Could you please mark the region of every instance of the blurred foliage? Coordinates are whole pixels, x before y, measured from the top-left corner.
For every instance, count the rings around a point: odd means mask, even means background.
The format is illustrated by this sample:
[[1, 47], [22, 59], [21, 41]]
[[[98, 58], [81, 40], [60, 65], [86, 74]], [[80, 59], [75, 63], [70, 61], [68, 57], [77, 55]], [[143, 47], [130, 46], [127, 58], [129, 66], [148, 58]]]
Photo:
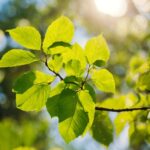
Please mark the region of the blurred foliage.
[[18, 122], [13, 119], [9, 118], [6, 118], [0, 122], [0, 149], [3, 150], [11, 150], [14, 148], [21, 146], [33, 146], [38, 149], [47, 149], [48, 144], [47, 146], [48, 139], [46, 139], [48, 130], [48, 125], [46, 121], [41, 121], [43, 120], [37, 122], [36, 120], [23, 120], [19, 122]]

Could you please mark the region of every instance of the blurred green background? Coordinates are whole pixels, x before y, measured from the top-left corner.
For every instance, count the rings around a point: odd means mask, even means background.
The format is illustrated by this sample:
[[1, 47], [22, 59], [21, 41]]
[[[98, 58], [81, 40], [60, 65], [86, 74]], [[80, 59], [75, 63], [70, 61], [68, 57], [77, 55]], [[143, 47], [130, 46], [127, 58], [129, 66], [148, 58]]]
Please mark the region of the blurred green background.
[[[13, 41], [12, 41], [6, 32], [7, 29], [14, 28], [17, 26], [31, 25], [37, 28], [43, 36], [49, 24], [55, 19], [61, 15], [66, 15], [74, 22], [76, 30], [73, 42], [75, 41], [79, 42], [83, 47], [86, 41], [91, 37], [102, 33], [107, 40], [111, 51], [111, 57], [107, 67], [115, 76], [117, 87], [117, 92], [120, 93], [125, 94], [133, 91], [133, 74], [129, 73], [131, 66], [129, 68], [130, 61], [132, 58], [143, 61], [150, 55], [150, 0], [0, 0], [0, 57], [8, 50], [15, 47], [20, 47]], [[106, 148], [92, 139], [90, 135], [86, 135], [86, 137], [80, 137], [69, 144], [65, 144], [59, 135], [57, 128], [57, 119], [51, 120], [45, 110], [39, 113], [31, 112], [33, 113], [28, 113], [18, 110], [15, 106], [15, 96], [11, 90], [14, 81], [19, 74], [32, 68], [39, 66], [31, 65], [21, 67], [8, 69], [0, 69], [0, 150], [11, 150], [14, 148], [21, 146], [33, 147], [39, 150], [95, 150], [104, 149]], [[129, 144], [127, 129], [125, 129], [123, 135], [118, 138], [114, 139], [114, 141], [109, 147], [110, 150], [143, 149], [150, 149], [149, 145], [145, 143], [143, 139], [133, 144]], [[111, 95], [109, 95], [102, 93], [98, 96], [98, 100], [106, 98]]]

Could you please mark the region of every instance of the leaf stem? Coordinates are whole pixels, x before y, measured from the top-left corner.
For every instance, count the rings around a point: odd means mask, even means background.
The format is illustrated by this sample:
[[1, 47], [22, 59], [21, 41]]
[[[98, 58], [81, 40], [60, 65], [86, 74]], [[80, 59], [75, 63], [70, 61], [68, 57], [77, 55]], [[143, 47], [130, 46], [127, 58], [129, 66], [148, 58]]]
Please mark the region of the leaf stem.
[[[64, 81], [64, 78], [58, 73], [53, 70], [48, 66], [47, 59], [47, 55], [45, 55], [46, 60], [44, 62], [46, 67], [57, 76], [59, 77], [61, 81]], [[71, 82], [64, 82], [68, 84], [73, 84], [77, 86], [79, 86], [77, 83], [73, 82], [69, 81]]]
[[91, 67], [91, 65], [89, 65], [88, 68], [87, 73], [85, 78], [82, 82], [81, 85], [81, 89], [83, 89], [83, 87], [86, 82], [88, 78]]
[[95, 107], [95, 110], [104, 111], [118, 112], [126, 112], [131, 111], [144, 110], [150, 110], [150, 106], [146, 107], [142, 107], [136, 108], [129, 108], [117, 109], [109, 108], [99, 107]]
[[46, 59], [45, 64], [47, 68], [57, 76], [59, 77], [61, 81], [65, 79], [58, 73], [51, 69], [48, 65], [47, 60], [47, 56]]

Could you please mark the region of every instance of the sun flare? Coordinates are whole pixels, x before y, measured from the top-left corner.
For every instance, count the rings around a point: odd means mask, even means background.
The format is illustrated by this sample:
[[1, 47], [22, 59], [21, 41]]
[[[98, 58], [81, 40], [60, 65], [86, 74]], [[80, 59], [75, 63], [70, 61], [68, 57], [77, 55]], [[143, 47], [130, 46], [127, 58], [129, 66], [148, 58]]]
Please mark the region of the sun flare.
[[127, 10], [127, 4], [126, 0], [94, 0], [95, 2], [95, 4], [98, 10], [103, 13], [114, 17], [120, 17], [124, 15], [125, 15], [125, 14]]

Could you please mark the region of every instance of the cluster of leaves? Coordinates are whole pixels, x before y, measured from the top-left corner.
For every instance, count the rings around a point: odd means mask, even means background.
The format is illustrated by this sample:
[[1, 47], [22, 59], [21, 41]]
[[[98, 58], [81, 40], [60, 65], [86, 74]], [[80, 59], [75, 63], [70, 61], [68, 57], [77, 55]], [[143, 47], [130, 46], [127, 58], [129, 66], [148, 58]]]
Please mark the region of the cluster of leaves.
[[[138, 54], [138, 55], [133, 57], [130, 62], [129, 75], [127, 76], [127, 80], [130, 85], [132, 85], [132, 87], [141, 92], [144, 92], [149, 93], [150, 91], [150, 84], [149, 80], [150, 76], [150, 59], [146, 56]], [[132, 77], [132, 81], [131, 79]]]
[[[148, 119], [148, 112], [142, 113], [140, 111], [136, 112], [127, 112], [119, 113], [116, 117], [113, 124], [109, 116], [108, 112], [95, 111], [95, 107], [112, 108], [116, 109], [149, 106], [150, 102], [149, 92], [150, 88], [149, 77], [150, 79], [150, 62], [148, 58], [147, 59], [137, 56], [133, 57], [130, 63], [129, 72], [127, 78], [128, 82], [138, 95], [131, 93], [124, 96], [119, 95], [113, 98], [107, 99], [100, 103], [96, 103], [96, 96], [95, 89], [106, 92], [115, 92], [115, 83], [112, 74], [107, 70], [102, 67], [107, 63], [110, 53], [106, 41], [102, 35], [93, 38], [88, 41], [84, 49], [77, 43], [71, 44], [74, 32], [74, 28], [72, 22], [66, 17], [62, 16], [55, 21], [48, 27], [44, 40], [42, 40], [39, 32], [35, 28], [28, 26], [15, 28], [7, 31], [14, 40], [27, 49], [26, 50], [20, 49], [14, 49], [7, 52], [0, 60], [0, 67], [12, 67], [24, 65], [36, 62], [42, 62], [53, 75], [36, 70], [29, 71], [20, 76], [16, 81], [12, 91], [16, 93], [16, 102], [17, 108], [26, 111], [39, 111], [46, 105], [47, 109], [51, 117], [58, 117], [59, 121], [59, 129], [60, 133], [66, 142], [69, 142], [77, 137], [81, 135], [85, 135], [87, 131], [91, 130], [93, 137], [98, 141], [108, 146], [113, 140], [114, 128], [117, 135], [121, 135], [120, 134], [128, 122], [129, 126], [129, 136], [133, 145], [138, 145], [138, 143], [143, 142], [143, 139], [149, 142], [150, 128], [149, 129], [150, 123]], [[55, 81], [57, 77], [61, 80], [59, 82]], [[55, 82], [55, 87], [50, 85]], [[138, 136], [141, 138], [134, 138]], [[32, 52], [29, 50], [35, 50]]]
[[[148, 56], [140, 54], [133, 56], [133, 57], [129, 63], [129, 67], [128, 72], [126, 79], [130, 90], [130, 92], [125, 95], [120, 95], [120, 93], [117, 94], [112, 98], [105, 99], [105, 100], [96, 104], [97, 107], [100, 107], [119, 110], [119, 109], [132, 108], [141, 108], [146, 106], [150, 106], [150, 60]], [[113, 136], [112, 133], [115, 133], [117, 137], [120, 135], [124, 128], [128, 125], [128, 134], [130, 142], [130, 145], [136, 149], [141, 149], [140, 145], [141, 146], [146, 143], [150, 143], [150, 115], [149, 111], [133, 111], [129, 112], [121, 112], [117, 114], [112, 124], [109, 118], [108, 113], [109, 112], [103, 112], [105, 115], [104, 120], [101, 119], [102, 115], [99, 115], [99, 123], [95, 122], [95, 134], [96, 138], [98, 141], [107, 145], [113, 140]], [[97, 112], [98, 114], [102, 114], [102, 112]], [[100, 129], [102, 128], [103, 130]], [[103, 139], [104, 141], [101, 140]], [[106, 141], [104, 140], [107, 139]]]
[[[97, 136], [96, 131], [98, 125], [102, 132], [104, 132], [105, 126], [101, 120], [105, 118], [105, 122], [109, 124], [110, 120], [103, 114], [99, 114], [95, 113], [96, 94], [95, 93], [94, 87], [101, 91], [115, 93], [115, 83], [112, 74], [107, 69], [101, 68], [105, 65], [109, 58], [110, 53], [106, 41], [102, 35], [92, 38], [88, 41], [84, 49], [77, 43], [71, 44], [74, 33], [74, 25], [67, 17], [63, 16], [53, 22], [48, 28], [45, 35], [44, 40], [41, 39], [41, 35], [35, 28], [30, 26], [18, 27], [14, 29], [8, 30], [11, 37], [18, 43], [27, 49], [13, 49], [8, 51], [0, 60], [0, 67], [13, 67], [25, 65], [35, 62], [43, 62], [45, 65], [53, 75], [44, 73], [40, 71], [34, 70], [26, 72], [17, 79], [14, 84], [13, 90], [16, 94], [16, 104], [19, 109], [26, 111], [39, 111], [46, 105], [48, 111], [51, 117], [58, 117], [59, 121], [59, 129], [60, 133], [66, 142], [69, 142], [79, 136], [84, 134], [92, 128], [93, 134]], [[107, 144], [110, 142], [106, 139], [102, 139], [102, 143]], [[60, 82], [56, 82], [56, 78], [60, 78]], [[54, 81], [55, 87], [50, 86]], [[103, 137], [102, 133], [99, 135]], [[32, 52], [29, 50], [35, 50]], [[104, 133], [105, 136], [108, 135]]]
[[[135, 101], [133, 106], [136, 107], [150, 106], [150, 60], [148, 56], [140, 53], [132, 57], [131, 61], [130, 59], [128, 74], [126, 79], [128, 84], [131, 88], [133, 92], [134, 93], [136, 93], [136, 95], [134, 94], [134, 99], [137, 101]], [[150, 121], [149, 114], [150, 114], [147, 110], [147, 112], [138, 112], [126, 113], [126, 115], [128, 119], [126, 119], [125, 123], [129, 123], [130, 127], [129, 128], [129, 133], [130, 141], [131, 145], [137, 147], [141, 145], [146, 142], [146, 143], [150, 143]], [[135, 138], [138, 137], [140, 138]]]
[[[138, 55], [133, 57], [130, 62], [129, 64], [129, 68], [128, 73], [126, 78], [129, 86], [130, 92], [125, 95], [120, 95], [120, 93], [117, 94], [112, 98], [105, 99], [105, 100], [96, 104], [97, 107], [106, 108], [120, 110], [118, 109], [133, 108], [141, 108], [146, 106], [150, 106], [150, 84], [149, 82], [150, 78], [149, 73], [150, 75], [150, 61], [148, 57], [144, 55], [143, 56], [138, 54]], [[117, 114], [112, 124], [109, 118], [108, 112], [103, 113], [105, 115], [104, 120], [101, 119], [102, 115], [99, 115], [99, 119], [99, 123], [97, 123], [98, 120], [94, 121], [95, 125], [95, 135], [94, 135], [98, 141], [107, 145], [112, 142], [113, 138], [113, 137], [112, 133], [116, 132], [115, 133], [117, 137], [120, 135], [124, 128], [128, 125], [129, 129], [128, 128], [128, 133], [130, 141], [130, 145], [135, 148], [139, 148], [142, 144], [146, 143], [150, 143], [150, 122], [149, 117], [150, 113], [148, 111], [142, 112], [144, 111], [133, 111], [129, 112], [121, 112]], [[102, 113], [103, 112], [97, 112], [98, 114], [102, 114]], [[100, 129], [102, 128], [103, 130]], [[104, 141], [101, 140], [103, 139]]]

